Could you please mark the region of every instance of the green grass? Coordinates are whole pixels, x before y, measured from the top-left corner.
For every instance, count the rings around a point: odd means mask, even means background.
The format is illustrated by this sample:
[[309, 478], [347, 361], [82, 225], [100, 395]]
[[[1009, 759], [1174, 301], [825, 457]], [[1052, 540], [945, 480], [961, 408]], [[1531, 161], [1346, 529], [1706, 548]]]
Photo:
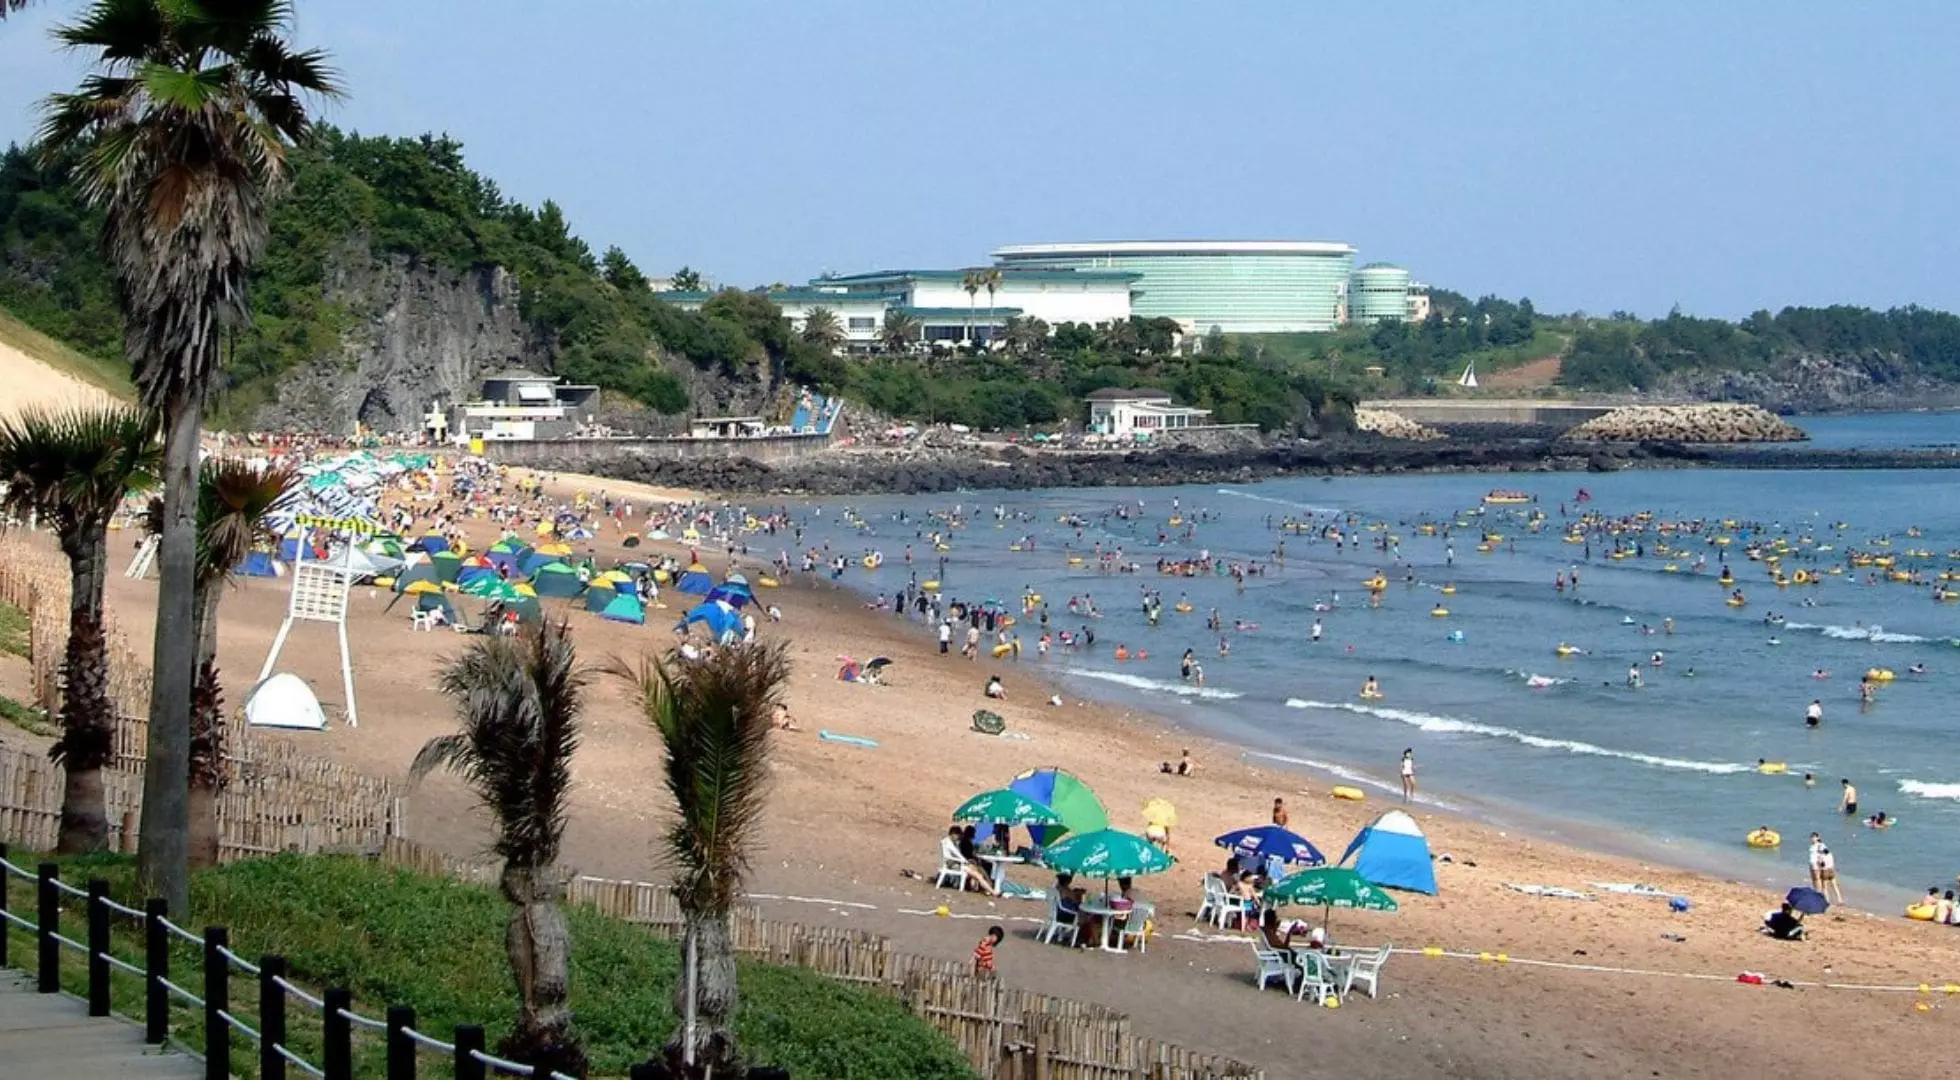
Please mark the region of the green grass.
[[11, 724], [32, 735], [50, 737], [58, 734], [60, 729], [39, 710], [8, 697], [0, 696], [0, 720]]
[[124, 398], [134, 399], [135, 390], [127, 369], [120, 361], [90, 355], [58, 341], [25, 324], [4, 310], [0, 310], [0, 343], [10, 346], [58, 370]]
[[31, 656], [30, 618], [24, 610], [11, 604], [0, 602], [0, 653], [27, 659]]
[[[237, 863], [193, 876], [193, 927], [229, 926], [233, 951], [253, 959], [266, 952], [287, 957], [297, 983], [317, 992], [330, 985], [350, 988], [359, 1012], [379, 1019], [389, 1003], [415, 1006], [418, 1029], [449, 1041], [459, 1023], [482, 1023], [492, 1048], [509, 1029], [517, 1001], [502, 947], [509, 906], [490, 889], [418, 875], [351, 858], [286, 856]], [[797, 969], [742, 963], [738, 1033], [750, 1061], [785, 1066], [795, 1076], [852, 1078], [970, 1078], [973, 1074], [957, 1047], [890, 997]], [[573, 1012], [596, 1076], [619, 1076], [666, 1041], [676, 1027], [671, 998], [680, 967], [677, 946], [631, 924], [572, 907], [567, 912], [573, 939], [571, 986]], [[106, 877], [117, 900], [133, 902], [134, 864], [124, 857], [93, 856], [61, 861], [64, 881]], [[296, 1000], [289, 1010], [289, 1046], [319, 1063], [319, 1018]], [[182, 943], [172, 959], [172, 982], [201, 993], [199, 956]], [[357, 1075], [381, 1075], [384, 1049], [374, 1033], [356, 1033]], [[143, 991], [137, 979], [118, 973], [114, 978], [116, 1011], [140, 1017]], [[256, 1016], [256, 981], [239, 974], [230, 982], [234, 1014]], [[184, 1008], [173, 1023], [173, 1035], [202, 1050], [201, 1015]], [[63, 986], [85, 994], [86, 970], [79, 956], [64, 952]], [[134, 926], [117, 928], [115, 952], [140, 964], [141, 939]], [[234, 1035], [233, 1070], [256, 1077], [256, 1049]], [[14, 965], [32, 964], [33, 945], [26, 935], [9, 930]], [[63, 916], [64, 934], [80, 939], [85, 925], [78, 900]], [[31, 888], [16, 880], [12, 895], [16, 910], [31, 910]], [[446, 1075], [447, 1064], [424, 1054], [423, 1075]]]

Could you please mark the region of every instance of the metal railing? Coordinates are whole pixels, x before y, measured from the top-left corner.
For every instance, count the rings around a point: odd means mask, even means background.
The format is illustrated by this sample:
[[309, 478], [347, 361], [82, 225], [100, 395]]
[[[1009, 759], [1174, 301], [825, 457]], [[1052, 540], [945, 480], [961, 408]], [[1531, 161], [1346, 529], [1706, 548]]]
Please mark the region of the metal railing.
[[[417, 1029], [414, 1007], [393, 1004], [380, 1020], [354, 1011], [351, 990], [333, 987], [317, 995], [291, 981], [286, 957], [266, 953], [253, 962], [232, 949], [227, 927], [209, 926], [199, 935], [169, 920], [165, 900], [151, 897], [140, 910], [112, 900], [106, 879], [91, 879], [83, 889], [61, 880], [57, 863], [43, 862], [32, 872], [10, 861], [6, 844], [0, 844], [0, 967], [11, 966], [9, 928], [34, 936], [36, 990], [47, 995], [61, 991], [63, 948], [86, 956], [88, 1015], [111, 1016], [112, 977], [117, 971], [143, 981], [145, 1042], [156, 1046], [168, 1042], [174, 1001], [201, 1011], [207, 1080], [228, 1080], [233, 1074], [234, 1032], [256, 1047], [260, 1080], [287, 1080], [291, 1069], [321, 1080], [353, 1080], [355, 1030], [375, 1031], [384, 1037], [386, 1080], [415, 1080], [422, 1052], [448, 1059], [455, 1080], [485, 1080], [494, 1075], [538, 1077], [536, 1068], [490, 1055], [481, 1025], [456, 1025], [448, 1042]], [[296, 1002], [320, 1016], [321, 1059], [317, 1065], [289, 1045], [289, 1003]], [[171, 980], [172, 938], [202, 950], [201, 995]], [[117, 918], [136, 923], [143, 931], [144, 961], [140, 966], [112, 954], [112, 929]], [[257, 1016], [240, 1016], [232, 1010], [231, 985], [234, 972], [257, 979]], [[64, 897], [83, 904], [87, 941], [78, 941], [61, 933]], [[35, 882], [35, 916], [32, 920], [12, 909], [12, 879]], [[548, 1080], [574, 1080], [561, 1073], [549, 1072]]]

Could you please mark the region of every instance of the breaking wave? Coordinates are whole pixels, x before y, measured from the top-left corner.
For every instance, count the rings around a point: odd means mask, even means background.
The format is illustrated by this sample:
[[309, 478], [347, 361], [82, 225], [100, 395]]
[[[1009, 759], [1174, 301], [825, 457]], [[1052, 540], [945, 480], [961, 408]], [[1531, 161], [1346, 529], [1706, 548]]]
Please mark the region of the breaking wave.
[[1071, 669], [1068, 673], [1077, 676], [1117, 684], [1140, 690], [1213, 700], [1233, 700], [1243, 696], [1240, 692], [1214, 687], [1202, 687], [1187, 683], [1162, 680], [1124, 673], [1085, 669]]

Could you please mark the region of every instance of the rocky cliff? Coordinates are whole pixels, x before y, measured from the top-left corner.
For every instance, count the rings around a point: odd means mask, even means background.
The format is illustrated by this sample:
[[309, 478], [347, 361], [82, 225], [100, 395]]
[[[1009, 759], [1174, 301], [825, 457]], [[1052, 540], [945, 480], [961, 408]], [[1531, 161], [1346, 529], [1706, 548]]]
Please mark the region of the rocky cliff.
[[381, 431], [413, 430], [433, 401], [452, 403], [475, 397], [484, 376], [512, 366], [550, 372], [552, 350], [534, 339], [520, 313], [516, 279], [500, 267], [480, 267], [464, 273], [417, 263], [402, 257], [375, 259], [355, 256], [336, 260], [328, 267], [326, 293], [350, 320], [338, 355], [294, 366], [280, 376], [276, 395], [253, 413], [251, 426], [260, 430], [350, 431], [355, 421]]
[[1776, 412], [1805, 414], [1912, 410], [1960, 406], [1960, 386], [1925, 374], [1898, 356], [1875, 353], [1838, 355], [1802, 354], [1759, 371], [1697, 369], [1672, 374], [1654, 391], [1654, 397], [1754, 404]]

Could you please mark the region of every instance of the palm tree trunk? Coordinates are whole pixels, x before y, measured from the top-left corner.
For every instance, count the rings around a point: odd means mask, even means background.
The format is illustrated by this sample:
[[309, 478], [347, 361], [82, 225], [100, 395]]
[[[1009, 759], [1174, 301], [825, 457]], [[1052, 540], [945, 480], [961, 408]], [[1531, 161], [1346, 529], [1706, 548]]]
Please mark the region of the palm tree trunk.
[[69, 854], [105, 850], [109, 844], [102, 770], [113, 750], [114, 711], [108, 690], [106, 635], [103, 616], [103, 599], [108, 555], [105, 529], [85, 524], [76, 536], [63, 539], [71, 570], [70, 627], [64, 653], [64, 682], [59, 719], [64, 732], [55, 748], [66, 775], [56, 850]]
[[[686, 1030], [684, 1025], [667, 1047], [668, 1059], [677, 1076], [725, 1075], [739, 1068], [734, 1020], [738, 1002], [737, 974], [731, 922], [727, 913], [684, 913], [683, 953], [691, 943], [696, 953], [694, 1059], [693, 1071], [682, 1071]], [[687, 1015], [688, 982], [684, 972], [676, 987], [675, 1012], [679, 1018]]]
[[584, 1076], [588, 1060], [571, 1032], [572, 1016], [568, 1003], [570, 935], [564, 915], [556, 900], [557, 886], [554, 867], [533, 868], [506, 864], [502, 882], [507, 897], [515, 904], [506, 931], [507, 954], [520, 1000], [520, 1010], [516, 1029], [497, 1047], [500, 1056], [536, 1067], [540, 1073], [555, 1071], [574, 1076]]
[[224, 580], [199, 582], [196, 600], [197, 678], [193, 693], [188, 782], [187, 863], [192, 869], [216, 866], [219, 860], [220, 834], [217, 798], [223, 787], [224, 765], [222, 694], [216, 663], [217, 608]]
[[153, 682], [142, 806], [139, 871], [147, 895], [165, 897], [171, 912], [183, 914], [189, 911], [188, 852], [188, 785], [191, 701], [196, 662], [194, 595], [196, 571], [196, 499], [202, 402], [196, 391], [180, 392], [163, 402], [165, 433], [163, 519], [159, 554], [160, 574], [153, 659]]

